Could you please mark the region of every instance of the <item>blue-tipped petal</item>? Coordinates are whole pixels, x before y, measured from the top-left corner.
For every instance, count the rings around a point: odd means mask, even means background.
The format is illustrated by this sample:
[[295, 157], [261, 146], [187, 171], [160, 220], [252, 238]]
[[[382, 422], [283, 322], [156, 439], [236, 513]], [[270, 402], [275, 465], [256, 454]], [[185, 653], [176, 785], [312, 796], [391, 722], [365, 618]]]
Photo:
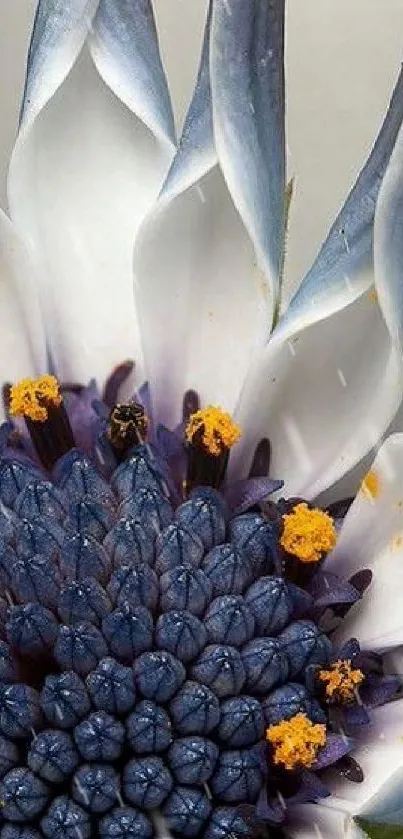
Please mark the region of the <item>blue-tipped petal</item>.
[[167, 612], [177, 609], [190, 611], [194, 615], [201, 616], [205, 611], [212, 597], [212, 585], [205, 573], [199, 568], [195, 569], [184, 566], [178, 566], [167, 572], [160, 579], [161, 603], [161, 610]]
[[46, 839], [77, 839], [78, 834], [83, 839], [91, 839], [92, 831], [90, 819], [89, 815], [78, 805], [67, 796], [63, 795], [54, 799], [47, 812], [41, 822], [41, 827]]
[[60, 566], [63, 576], [69, 581], [81, 581], [89, 577], [93, 577], [103, 583], [105, 583], [109, 577], [111, 566], [111, 561], [105, 549], [94, 537], [82, 533], [66, 538], [60, 552]]
[[138, 688], [144, 697], [150, 699], [154, 700], [159, 703], [167, 702], [178, 690], [185, 680], [186, 672], [182, 663], [170, 653], [165, 651], [154, 651], [144, 653], [138, 657], [134, 664], [134, 670], [136, 681]]
[[3, 780], [0, 786], [0, 791], [2, 803], [2, 811], [6, 820], [19, 823], [30, 822], [40, 815], [47, 803], [50, 791], [47, 785], [46, 785], [27, 768], [18, 768], [10, 771]]
[[134, 753], [141, 755], [165, 751], [172, 742], [172, 726], [171, 721], [167, 713], [163, 708], [148, 700], [144, 700], [137, 704], [135, 709], [126, 720], [127, 739]]
[[104, 618], [102, 625], [102, 632], [111, 652], [118, 660], [132, 664], [140, 654], [152, 649], [153, 643], [153, 622], [151, 614], [144, 606], [132, 606], [128, 603], [123, 603]]
[[74, 624], [86, 621], [99, 625], [112, 608], [110, 601], [101, 585], [93, 578], [88, 578], [81, 582], [72, 582], [61, 588], [57, 607], [59, 616], [62, 622], [66, 624]]
[[188, 611], [172, 611], [161, 615], [158, 620], [155, 630], [155, 643], [158, 648], [167, 650], [173, 654], [181, 661], [185, 664], [197, 657], [207, 643], [207, 635], [206, 630], [202, 621]]
[[99, 833], [100, 839], [151, 839], [153, 832], [152, 825], [148, 818], [142, 812], [131, 807], [126, 806], [117, 808], [103, 818], [99, 825]]
[[160, 757], [153, 756], [131, 760], [125, 767], [123, 774], [123, 790], [125, 798], [131, 803], [140, 808], [152, 810], [160, 806], [169, 794], [173, 786], [173, 777]]
[[[170, 428], [179, 421], [183, 393], [192, 388], [199, 392], [203, 403], [222, 404], [229, 412], [234, 409], [252, 354], [267, 341], [277, 295], [283, 244], [284, 212], [284, 172], [283, 1], [263, 7], [257, 1], [230, 0], [229, 14], [224, 1], [211, 5], [196, 89], [186, 119], [180, 145], [155, 210], [142, 228], [135, 254], [136, 293], [141, 320], [150, 325], [144, 338], [144, 352], [153, 388], [155, 417]], [[228, 299], [233, 315], [228, 323]], [[175, 320], [175, 331], [168, 327]]]
[[73, 672], [67, 672], [60, 675], [51, 675], [46, 678], [41, 694], [41, 708], [45, 716], [56, 728], [67, 729], [74, 727], [89, 713], [91, 707], [89, 697], [84, 684], [77, 674]]
[[221, 698], [233, 695], [239, 694], [244, 684], [246, 675], [241, 656], [238, 650], [231, 646], [221, 645], [208, 645], [191, 668], [192, 677], [201, 684], [208, 686]]
[[72, 792], [74, 800], [81, 806], [88, 810], [92, 815], [103, 813], [111, 809], [116, 803], [120, 789], [120, 781], [119, 776], [113, 766], [93, 763], [95, 764], [86, 764], [80, 767], [75, 774], [72, 781]]
[[62, 670], [73, 670], [80, 675], [86, 676], [99, 662], [103, 657], [107, 655], [108, 649], [104, 638], [100, 631], [90, 623], [81, 623], [71, 626], [61, 626], [59, 634], [54, 650], [54, 655], [57, 662]]
[[169, 766], [176, 780], [180, 784], [194, 784], [198, 785], [206, 783], [212, 775], [219, 754], [219, 750], [216, 744], [206, 738], [198, 736], [193, 736], [180, 739], [176, 739], [170, 748], [167, 757]]
[[33, 740], [28, 753], [27, 759], [27, 763], [29, 767], [35, 774], [40, 776], [43, 780], [58, 784], [63, 783], [74, 771], [79, 763], [80, 759], [72, 739], [68, 733], [62, 731], [48, 730], [41, 733]]
[[53, 613], [41, 605], [33, 602], [22, 606], [14, 606], [9, 609], [7, 624], [7, 637], [12, 646], [23, 656], [37, 657], [52, 650], [58, 636], [59, 626]]
[[133, 671], [131, 667], [124, 666], [110, 656], [101, 660], [98, 665], [88, 676], [86, 682], [92, 703], [97, 709], [120, 715], [127, 714], [134, 706], [136, 697]]
[[153, 545], [154, 539], [154, 534], [147, 524], [139, 521], [131, 516], [127, 516], [119, 519], [112, 529], [108, 533], [104, 541], [104, 546], [111, 558], [115, 568], [119, 568], [122, 565], [134, 565], [139, 562], [152, 563], [154, 555]]
[[208, 734], [214, 730], [218, 724], [220, 717], [220, 706], [216, 694], [204, 684], [187, 680], [171, 702], [169, 708], [171, 716], [177, 731], [182, 735], [195, 734]]
[[152, 611], [156, 609], [159, 593], [157, 576], [153, 570], [146, 564], [139, 564], [134, 567], [127, 565], [122, 566], [113, 573], [107, 588], [108, 594], [113, 604], [119, 605], [144, 606], [148, 608]]
[[179, 786], [174, 790], [165, 804], [163, 810], [163, 816], [169, 828], [173, 830], [178, 834], [185, 837], [196, 837], [208, 819], [210, 815], [212, 807], [211, 803], [205, 792], [191, 787]]

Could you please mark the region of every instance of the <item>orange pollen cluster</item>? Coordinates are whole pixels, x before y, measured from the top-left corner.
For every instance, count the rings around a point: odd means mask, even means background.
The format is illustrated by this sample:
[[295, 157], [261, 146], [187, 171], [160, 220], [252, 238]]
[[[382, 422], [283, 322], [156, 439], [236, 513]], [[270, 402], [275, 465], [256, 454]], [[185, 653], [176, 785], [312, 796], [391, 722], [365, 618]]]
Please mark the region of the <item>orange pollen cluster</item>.
[[185, 433], [187, 442], [191, 443], [195, 442], [196, 434], [199, 439], [197, 440], [209, 454], [217, 457], [237, 443], [241, 435], [240, 428], [234, 422], [229, 414], [223, 411], [219, 407], [209, 406], [206, 409], [200, 410], [191, 415]]
[[61, 405], [62, 399], [58, 380], [53, 376], [49, 375], [45, 375], [35, 380], [33, 379], [24, 379], [11, 387], [10, 396], [10, 414], [13, 416], [21, 416], [36, 422], [45, 422], [48, 418], [48, 411], [49, 407], [57, 407]]
[[353, 702], [356, 697], [356, 692], [358, 688], [362, 683], [365, 677], [361, 670], [352, 668], [351, 660], [339, 660], [334, 662], [329, 670], [321, 670], [319, 673], [319, 680], [327, 685], [325, 690], [326, 696], [329, 700], [338, 701], [347, 704]]
[[299, 713], [290, 719], [269, 727], [266, 732], [266, 738], [274, 748], [273, 760], [276, 765], [281, 764], [288, 770], [293, 770], [303, 767], [310, 768], [315, 762], [319, 749], [326, 744], [326, 726], [322, 724], [315, 724], [303, 713]]
[[318, 562], [324, 554], [328, 553], [336, 544], [336, 532], [333, 519], [325, 512], [319, 509], [310, 509], [306, 503], [299, 503], [291, 512], [283, 516], [283, 531], [280, 539], [280, 543], [284, 550], [298, 558], [302, 562], [307, 563]]

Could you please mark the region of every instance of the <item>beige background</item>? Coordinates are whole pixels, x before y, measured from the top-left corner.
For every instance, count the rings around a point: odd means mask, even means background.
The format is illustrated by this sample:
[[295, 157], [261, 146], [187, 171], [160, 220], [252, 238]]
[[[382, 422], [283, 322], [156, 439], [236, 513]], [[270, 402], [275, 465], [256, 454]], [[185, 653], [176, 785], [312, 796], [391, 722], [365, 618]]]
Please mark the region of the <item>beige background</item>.
[[[293, 285], [314, 256], [332, 218], [353, 180], [373, 140], [403, 56], [403, 0], [288, 0], [288, 145], [290, 174], [296, 175], [296, 191], [292, 212], [292, 225], [288, 251], [288, 282]], [[36, 4], [35, 0], [0, 0], [0, 201], [4, 207], [7, 160], [13, 143], [29, 33]], [[193, 82], [206, 0], [154, 0], [161, 34], [163, 52], [180, 120]]]

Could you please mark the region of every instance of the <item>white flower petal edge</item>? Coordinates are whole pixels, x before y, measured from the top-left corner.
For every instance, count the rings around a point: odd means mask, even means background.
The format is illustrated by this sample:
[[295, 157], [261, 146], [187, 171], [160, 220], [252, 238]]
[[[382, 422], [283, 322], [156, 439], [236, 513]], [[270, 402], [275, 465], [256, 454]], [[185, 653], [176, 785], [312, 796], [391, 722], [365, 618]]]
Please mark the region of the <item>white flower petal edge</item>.
[[315, 824], [327, 839], [358, 839], [364, 835], [352, 818], [357, 816], [383, 824], [403, 825], [403, 799], [401, 793], [403, 781], [403, 701], [397, 701], [386, 705], [371, 712], [372, 724], [358, 737], [354, 757], [362, 768], [364, 773], [363, 783], [356, 784], [342, 778], [337, 778], [329, 771], [329, 777], [324, 779], [329, 785], [332, 795], [319, 804], [306, 805], [296, 808], [291, 817], [292, 823], [288, 833], [294, 839], [310, 839], [319, 834], [315, 828]]
[[[232, 466], [235, 473], [239, 463], [249, 463], [256, 445], [265, 435], [271, 439], [273, 453], [272, 472], [285, 480], [287, 492], [312, 498], [337, 481], [357, 463], [380, 438], [397, 410], [402, 394], [402, 370], [401, 343], [387, 310], [383, 308], [384, 295], [380, 293], [378, 304], [371, 288], [373, 284], [382, 289], [389, 278], [374, 271], [373, 258], [374, 212], [381, 182], [389, 161], [403, 117], [403, 77], [401, 73], [386, 118], [371, 154], [315, 261], [266, 348], [257, 358], [248, 374], [236, 416], [243, 430], [242, 441], [235, 451]], [[393, 297], [397, 317], [403, 317], [398, 299]], [[375, 243], [375, 249], [382, 247], [382, 242]]]
[[29, 247], [38, 270], [41, 298], [51, 357], [61, 379], [86, 381], [92, 375], [102, 382], [115, 364], [130, 356], [136, 360], [141, 381], [141, 353], [132, 286], [132, 251], [137, 228], [156, 197], [174, 152], [173, 121], [165, 78], [159, 56], [154, 20], [149, 0], [40, 0], [31, 44], [21, 125], [10, 166], [9, 181], [9, 201], [12, 218]]
[[[9, 219], [0, 210], [0, 330], [2, 345], [0, 360], [0, 381], [6, 383], [26, 376], [37, 375], [46, 368], [46, 349], [44, 339], [44, 334], [34, 280], [34, 269], [26, 249], [18, 237]], [[0, 400], [0, 417], [4, 420], [4, 411]]]
[[212, 0], [197, 86], [188, 114], [180, 146], [157, 205], [141, 229], [135, 252], [135, 292], [142, 325], [142, 339], [147, 375], [151, 383], [154, 416], [171, 427], [179, 420], [183, 393], [190, 388], [198, 390], [203, 404], [217, 403], [230, 412], [234, 409], [246, 371], [254, 352], [267, 341], [276, 303], [283, 242], [284, 206], [284, 124], [283, 45], [284, 0]]
[[353, 607], [339, 629], [336, 638], [340, 642], [354, 635], [365, 648], [382, 650], [401, 644], [403, 627], [403, 434], [390, 435], [380, 449], [367, 478], [364, 482], [344, 521], [335, 550], [327, 558], [326, 567], [343, 576], [348, 576], [365, 567], [372, 570], [373, 580], [362, 601]]

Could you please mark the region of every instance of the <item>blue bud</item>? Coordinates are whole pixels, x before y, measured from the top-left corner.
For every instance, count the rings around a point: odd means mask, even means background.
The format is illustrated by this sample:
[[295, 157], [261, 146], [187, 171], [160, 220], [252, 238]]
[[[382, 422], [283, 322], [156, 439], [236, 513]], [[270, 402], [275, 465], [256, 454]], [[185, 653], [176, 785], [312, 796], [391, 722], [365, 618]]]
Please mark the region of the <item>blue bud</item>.
[[12, 589], [13, 585], [14, 570], [17, 562], [17, 557], [12, 547], [0, 541], [0, 582], [3, 594], [6, 589]]
[[61, 589], [58, 602], [58, 613], [61, 620], [66, 624], [74, 624], [87, 621], [99, 625], [104, 617], [111, 611], [111, 603], [104, 590], [98, 581], [93, 578], [87, 578], [86, 580], [70, 582]]
[[1, 831], [1, 839], [43, 839], [43, 836], [36, 830], [28, 826], [18, 825], [14, 825], [9, 823], [4, 825]]
[[7, 683], [12, 683], [17, 681], [17, 668], [15, 658], [10, 648], [9, 644], [3, 641], [0, 641], [0, 681], [2, 684]]
[[184, 663], [186, 663], [197, 657], [207, 642], [207, 635], [203, 623], [194, 615], [186, 611], [172, 611], [161, 615], [158, 620], [155, 633], [155, 642], [157, 647], [167, 650], [172, 653]]
[[72, 626], [61, 626], [58, 638], [54, 648], [54, 656], [62, 670], [73, 670], [79, 674], [86, 676], [108, 652], [105, 640], [103, 636], [98, 629], [91, 624], [87, 623], [83, 623]]
[[303, 621], [301, 620], [293, 623], [284, 630], [279, 637], [283, 649], [288, 659], [290, 676], [293, 677], [300, 673], [310, 665], [319, 665], [323, 666], [329, 663], [332, 652], [332, 644], [328, 637], [321, 631], [315, 623], [307, 620]]
[[270, 636], [277, 635], [288, 623], [293, 612], [293, 601], [289, 589], [285, 580], [279, 577], [267, 576], [261, 578], [252, 585], [245, 594], [245, 600], [254, 614], [256, 625], [256, 631], [262, 636]]
[[18, 556], [22, 558], [37, 555], [50, 558], [56, 553], [58, 553], [65, 539], [65, 531], [59, 524], [51, 519], [45, 520], [38, 518], [31, 521], [23, 520], [16, 525], [16, 548]]
[[147, 524], [132, 517], [128, 516], [119, 519], [104, 539], [104, 546], [112, 560], [113, 565], [116, 569], [123, 565], [131, 566], [140, 563], [152, 564], [154, 557], [154, 545], [155, 533]]
[[246, 689], [252, 693], [261, 695], [266, 694], [274, 687], [285, 682], [288, 676], [288, 660], [278, 639], [272, 638], [257, 638], [248, 643], [242, 651], [242, 661], [245, 669], [246, 677]]
[[230, 594], [241, 594], [245, 589], [255, 578], [255, 571], [253, 563], [231, 543], [225, 543], [215, 547], [205, 556], [201, 567], [212, 584], [214, 596]]
[[14, 743], [5, 737], [0, 736], [0, 778], [2, 778], [13, 768], [19, 764], [19, 751], [15, 743]]
[[159, 703], [163, 703], [169, 700], [180, 687], [185, 680], [186, 672], [183, 664], [170, 653], [165, 651], [155, 651], [144, 653], [138, 657], [134, 664], [134, 670], [137, 686], [145, 698], [152, 699]]
[[33, 479], [42, 477], [39, 471], [17, 460], [3, 458], [0, 462], [0, 499], [6, 507], [13, 507], [15, 500], [27, 483]]
[[145, 809], [153, 809], [160, 806], [169, 794], [173, 786], [173, 780], [171, 775], [161, 758], [154, 756], [150, 756], [137, 759], [133, 759], [126, 764], [123, 773], [123, 790], [125, 798], [131, 803]]
[[51, 675], [46, 677], [44, 686], [41, 695], [41, 707], [46, 717], [55, 727], [63, 729], [74, 727], [83, 718], [87, 715], [91, 707], [87, 691], [83, 682], [74, 672], [69, 672], [59, 675]]
[[228, 839], [229, 836], [239, 839], [250, 837], [251, 833], [250, 825], [247, 822], [237, 808], [219, 807], [213, 811], [208, 825], [204, 834], [204, 839]]
[[61, 523], [65, 520], [67, 513], [65, 502], [62, 493], [49, 481], [35, 479], [28, 481], [15, 500], [14, 507], [16, 514], [21, 518], [25, 518], [31, 520], [36, 517], [44, 517], [53, 519]]
[[100, 839], [150, 839], [153, 834], [152, 824], [146, 816], [140, 811], [130, 807], [119, 807], [114, 810], [103, 818], [99, 826], [99, 833]]
[[116, 804], [120, 790], [120, 781], [119, 776], [116, 771], [110, 764], [85, 764], [78, 769], [72, 780], [72, 793], [75, 801], [93, 814], [97, 814], [106, 812]]
[[93, 705], [98, 709], [106, 711], [112, 714], [127, 714], [135, 705], [135, 694], [134, 675], [131, 667], [124, 666], [111, 657], [106, 657], [100, 661], [96, 669], [88, 675], [86, 682]]
[[195, 569], [184, 566], [178, 566], [167, 572], [160, 579], [161, 603], [161, 610], [165, 612], [173, 610], [187, 610], [193, 614], [199, 616], [204, 613], [212, 597], [212, 588], [211, 584], [204, 573], [201, 569]]
[[65, 540], [60, 552], [60, 565], [62, 573], [66, 580], [71, 581], [75, 580], [80, 581], [89, 577], [93, 577], [102, 583], [106, 583], [109, 577], [111, 569], [111, 561], [104, 547], [92, 537], [81, 533], [75, 534]]
[[169, 750], [167, 759], [171, 770], [176, 780], [179, 784], [203, 784], [207, 782], [213, 773], [215, 765], [217, 761], [219, 752], [218, 746], [211, 741], [203, 737], [197, 736], [189, 736], [182, 739], [176, 739]]
[[84, 839], [91, 839], [92, 833], [92, 829], [89, 815], [78, 805], [66, 796], [64, 795], [54, 799], [47, 812], [41, 822], [41, 828], [46, 839]]
[[253, 614], [245, 602], [242, 596], [230, 595], [224, 595], [213, 600], [204, 618], [204, 623], [210, 643], [227, 644], [237, 647], [241, 647], [243, 645], [253, 637], [255, 624]]
[[8, 820], [21, 823], [33, 821], [43, 810], [47, 803], [49, 796], [49, 788], [28, 769], [19, 767], [10, 771], [4, 778], [0, 785], [0, 796], [2, 803], [2, 812], [4, 817]]
[[21, 655], [34, 657], [51, 651], [57, 639], [59, 626], [53, 613], [38, 603], [30, 603], [25, 605], [11, 607], [9, 611], [6, 629], [8, 640], [18, 651]]
[[246, 750], [224, 751], [220, 753], [217, 769], [211, 781], [211, 788], [214, 795], [229, 803], [255, 803], [262, 788], [263, 778], [259, 757], [251, 748]]
[[200, 538], [206, 551], [207, 551], [224, 541], [226, 530], [226, 521], [224, 509], [221, 497], [219, 500], [214, 496], [193, 495], [190, 499], [178, 507], [176, 511], [176, 518], [181, 525]]
[[155, 569], [160, 576], [176, 566], [185, 565], [196, 567], [200, 564], [204, 553], [204, 546], [200, 539], [195, 535], [184, 529], [179, 523], [175, 522], [167, 526], [162, 532], [158, 534], [155, 544], [155, 554], [156, 558]]
[[144, 606], [153, 611], [155, 610], [158, 602], [159, 592], [158, 579], [154, 571], [147, 565], [143, 563], [134, 567], [125, 565], [118, 569], [113, 573], [107, 588], [108, 595], [114, 605], [129, 604], [134, 607], [137, 606]]
[[79, 763], [79, 757], [75, 748], [71, 737], [66, 732], [60, 731], [49, 730], [41, 732], [32, 742], [27, 757], [27, 764], [32, 771], [43, 779], [50, 782], [58, 784], [63, 783], [74, 771]]
[[147, 489], [159, 493], [165, 494], [165, 483], [163, 475], [156, 461], [145, 447], [138, 447], [129, 459], [123, 462], [115, 471], [111, 478], [111, 484], [113, 489], [120, 501], [124, 500], [133, 495], [142, 489]]
[[241, 748], [247, 746], [253, 745], [263, 738], [264, 732], [264, 719], [261, 704], [257, 699], [249, 696], [241, 696], [228, 699], [223, 702], [221, 708], [221, 717], [218, 729], [218, 737], [231, 748]]
[[114, 501], [113, 494], [109, 485], [103, 479], [97, 471], [90, 459], [76, 449], [72, 449], [68, 453], [58, 460], [53, 470], [53, 477], [60, 487], [67, 495], [72, 500], [81, 500], [84, 496], [98, 502], [108, 501], [109, 502]]
[[0, 542], [7, 544], [14, 541], [14, 530], [18, 520], [14, 513], [10, 510], [7, 510], [7, 512], [0, 510]]
[[169, 708], [171, 717], [178, 733], [182, 735], [195, 734], [209, 734], [218, 725], [220, 717], [220, 706], [217, 696], [205, 685], [187, 680], [171, 702]]
[[15, 684], [7, 686], [0, 685], [0, 730], [3, 735], [12, 739], [24, 739], [31, 736], [33, 728], [35, 730], [41, 723], [41, 717], [38, 693], [32, 688], [23, 684]]
[[165, 710], [147, 699], [137, 704], [135, 709], [126, 720], [127, 738], [131, 748], [136, 754], [150, 754], [165, 751], [172, 741], [172, 727], [170, 719]]
[[129, 516], [137, 519], [145, 525], [148, 529], [152, 528], [153, 532], [157, 534], [170, 523], [173, 517], [172, 507], [166, 496], [159, 492], [146, 488], [142, 488], [133, 494], [122, 503], [119, 509], [119, 516]]
[[221, 645], [208, 645], [193, 666], [191, 670], [192, 678], [204, 685], [209, 687], [221, 698], [233, 695], [239, 694], [245, 681], [245, 671], [239, 651], [233, 647]]
[[76, 532], [91, 536], [99, 542], [101, 542], [112, 527], [115, 521], [115, 515], [113, 510], [110, 505], [93, 501], [84, 497], [79, 501], [73, 501], [69, 507], [69, 531], [72, 535]]
[[153, 622], [151, 614], [143, 605], [134, 607], [127, 603], [121, 605], [104, 618], [102, 625], [102, 633], [108, 644], [110, 650], [117, 659], [131, 664], [139, 654], [152, 649], [153, 637]]
[[212, 809], [211, 804], [205, 793], [192, 787], [180, 786], [175, 789], [166, 802], [163, 809], [163, 815], [169, 828], [179, 835], [186, 837], [196, 837], [209, 817]]
[[36, 555], [19, 559], [14, 565], [12, 573], [12, 589], [20, 601], [28, 603], [31, 602], [36, 602], [53, 610], [56, 606], [61, 582], [60, 574], [54, 558], [50, 558], [42, 555]]
[[266, 572], [269, 570], [272, 564], [272, 558], [276, 551], [278, 536], [277, 529], [272, 523], [267, 521], [262, 515], [255, 513], [248, 513], [235, 517], [229, 524], [230, 540], [241, 553], [245, 554], [249, 560], [254, 566], [256, 577], [263, 565]]
[[84, 759], [90, 761], [113, 761], [120, 757], [122, 752], [125, 738], [125, 729], [122, 723], [104, 711], [98, 711], [92, 713], [75, 728], [74, 734], [74, 738], [77, 748]]
[[291, 718], [301, 712], [306, 714], [315, 723], [326, 723], [326, 716], [319, 704], [312, 696], [302, 684], [289, 682], [289, 683], [276, 689], [266, 698], [262, 704], [262, 709], [265, 721], [267, 727]]

